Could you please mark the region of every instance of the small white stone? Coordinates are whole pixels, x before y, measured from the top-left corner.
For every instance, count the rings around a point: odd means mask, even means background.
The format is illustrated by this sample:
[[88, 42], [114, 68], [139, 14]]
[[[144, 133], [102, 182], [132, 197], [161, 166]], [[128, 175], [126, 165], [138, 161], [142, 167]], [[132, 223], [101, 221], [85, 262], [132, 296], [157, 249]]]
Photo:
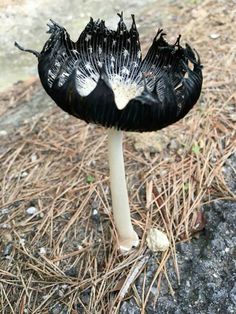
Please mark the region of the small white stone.
[[20, 245], [24, 246], [25, 244], [25, 239], [24, 238], [20, 238], [19, 243]]
[[165, 233], [164, 233], [156, 228], [152, 228], [148, 233], [146, 241], [147, 241], [147, 244], [148, 248], [155, 252], [160, 251], [166, 251], [169, 247], [170, 243]]
[[2, 208], [0, 212], [2, 213], [0, 214], [7, 214], [11, 211], [10, 210], [9, 208]]
[[98, 214], [98, 212], [95, 208], [92, 213], [94, 216]]
[[161, 187], [157, 187], [157, 191], [160, 195], [162, 192], [162, 188]]
[[32, 206], [26, 209], [27, 214], [32, 215], [36, 214], [37, 212], [38, 214], [38, 209], [36, 207]]
[[160, 171], [159, 174], [161, 177], [165, 177], [163, 176], [167, 175], [168, 171], [164, 169]]
[[11, 228], [10, 224], [5, 223], [1, 223], [3, 224], [0, 224], [0, 229], [11, 229]]
[[187, 280], [186, 282], [186, 286], [189, 287], [190, 287], [190, 281]]
[[210, 33], [210, 38], [212, 39], [216, 39], [220, 37], [220, 34], [216, 33], [212, 33], [211, 35]]
[[234, 123], [235, 121], [236, 123], [236, 113], [232, 113], [231, 115], [230, 113], [230, 117]]
[[63, 297], [64, 295], [64, 291], [59, 289], [58, 292], [59, 297]]
[[154, 287], [151, 288], [151, 292], [153, 295], [157, 295], [158, 291], [158, 289]]
[[39, 250], [39, 254], [41, 255], [45, 255], [46, 253], [46, 249], [43, 247], [42, 246]]
[[30, 158], [32, 162], [35, 162], [37, 159], [38, 158], [36, 154], [34, 153], [33, 153]]
[[60, 287], [64, 290], [66, 290], [68, 287], [68, 285], [66, 284], [64, 284]]
[[64, 120], [66, 120], [70, 119], [70, 115], [67, 113], [65, 113], [64, 116]]
[[227, 247], [225, 249], [226, 254], [227, 253], [231, 250]]
[[27, 176], [28, 174], [29, 173], [25, 171], [21, 173], [21, 177], [23, 178]]
[[6, 136], [8, 134], [6, 130], [0, 130], [0, 136]]

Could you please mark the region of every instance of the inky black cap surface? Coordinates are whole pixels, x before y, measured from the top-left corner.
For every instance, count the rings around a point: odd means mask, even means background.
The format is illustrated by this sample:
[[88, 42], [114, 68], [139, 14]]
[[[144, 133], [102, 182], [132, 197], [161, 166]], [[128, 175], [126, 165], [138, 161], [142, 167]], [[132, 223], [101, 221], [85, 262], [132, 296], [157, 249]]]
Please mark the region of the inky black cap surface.
[[202, 83], [202, 68], [198, 54], [188, 45], [184, 48], [180, 45], [180, 35], [174, 45], [166, 43], [164, 31], [159, 30], [145, 58], [142, 60], [139, 38], [133, 15], [131, 28], [128, 30], [123, 20], [122, 13], [116, 31], [107, 28], [104, 21], [95, 21], [91, 19], [80, 36], [77, 42], [73, 42], [65, 29], [52, 21], [49, 28], [50, 37], [44, 46], [41, 53], [30, 50], [26, 50], [35, 54], [38, 58], [38, 70], [42, 85], [57, 105], [70, 114], [85, 121], [128, 131], [152, 131], [160, 129], [173, 123], [184, 117], [197, 101], [200, 95]]

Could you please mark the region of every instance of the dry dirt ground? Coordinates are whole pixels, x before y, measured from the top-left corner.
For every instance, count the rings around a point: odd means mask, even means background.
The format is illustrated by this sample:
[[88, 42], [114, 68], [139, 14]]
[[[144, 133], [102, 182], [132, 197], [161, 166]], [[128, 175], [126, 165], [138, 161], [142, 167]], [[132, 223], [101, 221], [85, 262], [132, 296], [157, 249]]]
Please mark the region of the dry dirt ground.
[[[188, 241], [204, 228], [205, 222], [201, 210], [202, 206], [217, 198], [235, 200], [235, 196], [225, 181], [222, 168], [228, 158], [235, 151], [236, 93], [235, 87], [236, 61], [236, 14], [234, 1], [209, 1], [186, 1], [179, 7], [177, 15], [167, 23], [167, 31], [171, 35], [181, 33], [185, 41], [190, 42], [199, 51], [204, 67], [204, 83], [202, 95], [198, 103], [185, 119], [163, 131], [149, 135], [125, 135], [124, 152], [133, 223], [141, 239], [141, 246], [125, 257], [116, 250], [116, 235], [112, 219], [107, 156], [107, 140], [106, 131], [100, 127], [89, 125], [70, 117], [55, 106], [48, 106], [51, 102], [42, 90], [37, 80], [20, 83], [1, 95], [0, 102], [1, 145], [0, 150], [1, 169], [0, 174], [1, 197], [0, 214], [0, 313], [119, 313], [123, 301], [132, 297], [140, 309], [140, 313], [145, 313], [147, 304], [158, 303], [159, 290], [150, 298], [154, 283], [160, 290], [162, 280], [167, 281], [170, 293], [174, 294], [166, 265], [171, 257], [174, 261], [177, 280], [181, 280], [175, 248], [177, 243]], [[147, 249], [145, 242], [147, 230], [155, 226], [165, 231], [171, 242], [171, 249], [161, 254], [154, 254]], [[145, 285], [146, 268], [151, 255], [155, 257], [157, 268], [150, 285]], [[30, 106], [40, 108], [31, 114], [29, 109], [26, 120], [21, 116], [16, 124], [11, 117]], [[142, 273], [143, 279], [140, 295], [137, 289], [137, 280]], [[151, 36], [142, 36], [144, 50]], [[146, 18], [151, 18], [152, 12], [147, 13]]]

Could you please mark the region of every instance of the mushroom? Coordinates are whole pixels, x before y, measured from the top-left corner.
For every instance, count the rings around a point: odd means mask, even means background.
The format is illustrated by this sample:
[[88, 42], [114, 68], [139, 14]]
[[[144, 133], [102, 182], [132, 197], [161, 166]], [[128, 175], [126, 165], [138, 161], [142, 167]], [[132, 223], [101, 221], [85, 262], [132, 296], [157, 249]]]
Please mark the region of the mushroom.
[[117, 30], [111, 30], [105, 26], [105, 22], [101, 20], [95, 21], [91, 18], [78, 40], [74, 43], [65, 29], [53, 21], [49, 25], [50, 38], [46, 42], [41, 52], [22, 48], [18, 43], [14, 44], [21, 50], [33, 53], [38, 59], [38, 70], [41, 82], [48, 95], [54, 100], [57, 105], [70, 114], [88, 123], [92, 122], [108, 128], [108, 147], [113, 214], [119, 240], [119, 248], [123, 251], [128, 251], [139, 244], [139, 238], [132, 225], [126, 183], [122, 144], [122, 131], [134, 131], [139, 132], [156, 131], [176, 122], [185, 116], [197, 101], [200, 95], [202, 83], [202, 68], [198, 54], [188, 44], [184, 49], [180, 44], [180, 35], [174, 44], [169, 44], [165, 39], [165, 34], [162, 29], [159, 29], [144, 59], [142, 59], [138, 32], [136, 27], [134, 14], [132, 17], [132, 25], [128, 30], [121, 12]]

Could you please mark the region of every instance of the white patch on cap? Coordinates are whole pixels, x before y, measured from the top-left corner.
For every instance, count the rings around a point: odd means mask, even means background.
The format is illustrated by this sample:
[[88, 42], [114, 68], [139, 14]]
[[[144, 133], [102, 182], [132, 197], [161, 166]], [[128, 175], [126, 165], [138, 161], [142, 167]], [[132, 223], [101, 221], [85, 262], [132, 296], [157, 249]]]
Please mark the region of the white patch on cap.
[[84, 73], [78, 72], [77, 71], [76, 87], [78, 92], [81, 96], [85, 97], [91, 93], [95, 88], [99, 79], [99, 74], [94, 72], [90, 73], [90, 76], [85, 76]]
[[126, 80], [121, 76], [117, 75], [113, 75], [109, 77], [109, 79], [112, 89], [114, 93], [116, 106], [120, 110], [124, 109], [131, 99], [132, 99], [141, 94], [141, 90], [139, 86], [134, 82], [128, 81], [130, 80]]

